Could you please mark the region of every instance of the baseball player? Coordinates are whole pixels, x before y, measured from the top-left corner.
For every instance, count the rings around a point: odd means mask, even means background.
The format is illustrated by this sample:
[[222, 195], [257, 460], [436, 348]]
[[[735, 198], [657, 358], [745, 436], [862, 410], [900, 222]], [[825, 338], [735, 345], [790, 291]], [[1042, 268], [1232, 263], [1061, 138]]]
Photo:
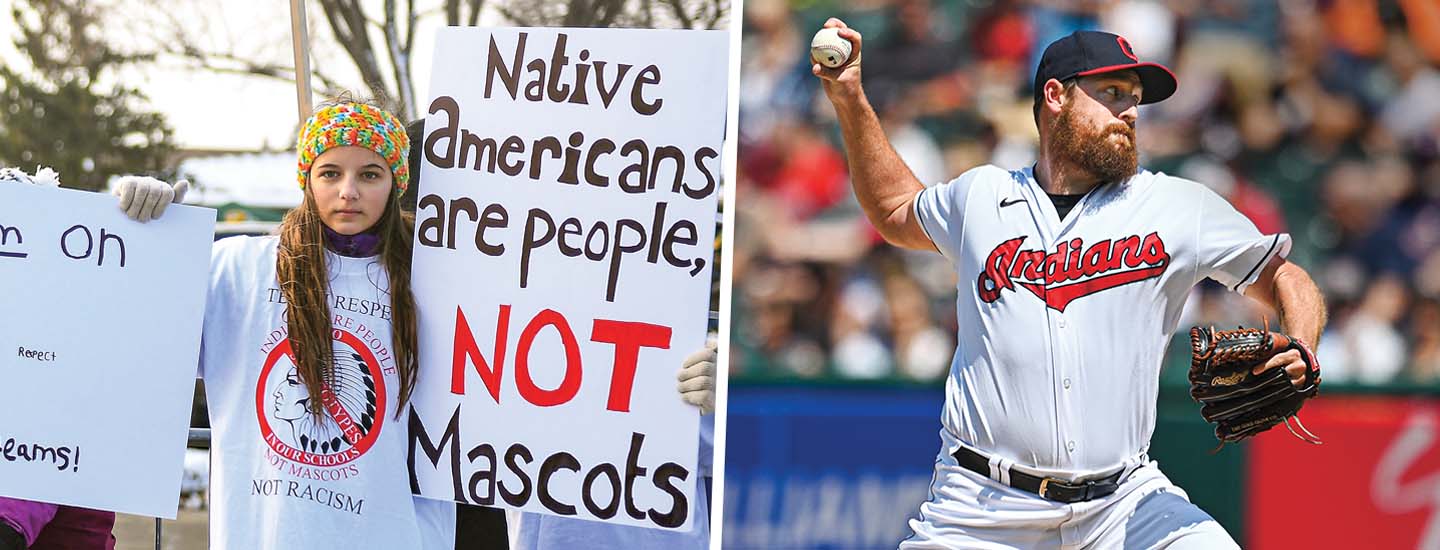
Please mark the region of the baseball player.
[[[947, 382], [939, 452], [930, 493], [901, 548], [1237, 548], [1230, 536], [1146, 457], [1155, 422], [1159, 368], [1189, 290], [1206, 277], [1277, 309], [1283, 330], [1307, 343], [1317, 342], [1326, 318], [1321, 293], [1305, 271], [1284, 259], [1292, 242], [1287, 234], [1263, 235], [1221, 197], [1195, 182], [1137, 168], [1137, 106], [1162, 101], [1177, 89], [1176, 77], [1162, 65], [1140, 61], [1126, 39], [1104, 32], [1078, 31], [1047, 46], [1034, 78], [1034, 111], [1040, 139], [1037, 163], [1017, 171], [982, 165], [929, 189], [919, 182], [889, 144], [861, 86], [861, 35], [833, 17], [826, 24], [852, 43], [851, 63], [836, 69], [812, 65], [839, 117], [855, 193], [868, 218], [889, 243], [906, 248], [940, 251], [957, 269], [958, 342]], [[1282, 369], [1298, 388], [1307, 367], [1296, 350], [1276, 355], [1254, 370]]]

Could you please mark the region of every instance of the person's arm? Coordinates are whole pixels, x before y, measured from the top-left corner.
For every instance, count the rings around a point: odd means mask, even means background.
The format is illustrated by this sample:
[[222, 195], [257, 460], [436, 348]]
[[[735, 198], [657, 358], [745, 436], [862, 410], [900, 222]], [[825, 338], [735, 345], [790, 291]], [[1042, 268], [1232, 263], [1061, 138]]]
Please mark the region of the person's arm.
[[917, 193], [925, 188], [896, 152], [888, 140], [877, 116], [865, 95], [861, 83], [861, 35], [837, 18], [830, 18], [823, 27], [840, 29], [839, 35], [852, 43], [851, 61], [846, 65], [836, 69], [827, 68], [812, 60], [812, 73], [820, 78], [826, 95], [834, 107], [841, 127], [853, 189], [865, 214], [880, 234], [891, 244], [907, 248], [929, 250], [936, 249], [914, 214], [914, 203]]
[[[1275, 309], [1279, 313], [1281, 330], [1286, 334], [1298, 339], [1313, 352], [1318, 343], [1327, 320], [1327, 315], [1323, 295], [1317, 285], [1304, 269], [1279, 257], [1275, 257], [1268, 264], [1254, 283], [1245, 289], [1245, 295]], [[1297, 350], [1291, 350], [1274, 356], [1268, 363], [1255, 369], [1256, 374], [1277, 367], [1285, 369], [1293, 384], [1300, 386], [1304, 383], [1306, 366]]]
[[52, 504], [4, 497], [0, 497], [0, 550], [24, 550], [34, 543], [44, 529], [56, 515], [59, 506]]

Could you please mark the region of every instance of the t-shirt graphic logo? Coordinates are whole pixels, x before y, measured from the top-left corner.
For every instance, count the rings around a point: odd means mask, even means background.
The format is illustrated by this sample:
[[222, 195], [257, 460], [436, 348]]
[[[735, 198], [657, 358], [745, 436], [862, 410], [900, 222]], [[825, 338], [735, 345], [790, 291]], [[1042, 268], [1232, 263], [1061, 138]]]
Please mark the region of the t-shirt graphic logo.
[[1123, 285], [1160, 276], [1171, 262], [1163, 240], [1154, 231], [1143, 238], [1134, 235], [1114, 240], [1101, 240], [1086, 248], [1082, 239], [1076, 238], [1058, 243], [1055, 251], [1047, 254], [1045, 250], [1019, 250], [1026, 237], [1022, 236], [1002, 242], [990, 253], [977, 280], [977, 291], [982, 301], [992, 303], [998, 300], [1004, 290], [1012, 290], [1018, 285], [1043, 300], [1050, 308], [1063, 312], [1070, 302], [1078, 298]]
[[342, 329], [332, 329], [333, 379], [321, 391], [322, 403], [313, 403], [305, 385], [300, 379], [289, 339], [282, 342], [268, 354], [256, 391], [256, 407], [260, 431], [269, 448], [286, 459], [311, 466], [338, 466], [352, 461], [365, 453], [375, 443], [385, 418], [386, 404], [384, 381], [379, 364], [374, 355], [356, 336]]

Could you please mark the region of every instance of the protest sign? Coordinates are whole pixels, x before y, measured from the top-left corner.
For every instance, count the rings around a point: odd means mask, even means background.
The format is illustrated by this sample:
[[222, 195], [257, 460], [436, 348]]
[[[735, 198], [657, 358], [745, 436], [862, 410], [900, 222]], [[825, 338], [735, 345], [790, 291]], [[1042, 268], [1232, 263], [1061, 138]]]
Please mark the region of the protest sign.
[[422, 373], [409, 418], [412, 487], [420, 496], [654, 528], [690, 530], [697, 482], [698, 416], [678, 395], [675, 377], [684, 357], [705, 345], [724, 125], [728, 38], [725, 32], [591, 29], [449, 29], [438, 35], [424, 140], [416, 142], [424, 157], [418, 203], [413, 289], [422, 312], [419, 339]]
[[0, 182], [0, 363], [0, 496], [12, 497], [168, 518], [176, 514], [204, 310], [215, 215], [212, 209], [171, 205], [163, 219], [143, 224], [127, 219], [113, 196]]

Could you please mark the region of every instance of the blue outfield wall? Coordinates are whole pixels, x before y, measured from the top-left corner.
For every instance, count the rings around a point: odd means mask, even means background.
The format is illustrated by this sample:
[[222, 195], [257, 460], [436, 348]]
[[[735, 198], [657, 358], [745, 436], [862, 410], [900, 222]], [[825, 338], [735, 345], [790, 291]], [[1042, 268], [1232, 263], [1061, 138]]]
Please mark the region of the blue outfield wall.
[[905, 520], [918, 514], [919, 505], [927, 498], [934, 460], [939, 450], [939, 418], [944, 399], [942, 387], [820, 387], [796, 385], [766, 386], [742, 385], [729, 393], [725, 484], [724, 547], [728, 549], [855, 549], [892, 548], [910, 532]]
[[[726, 447], [724, 548], [763, 550], [893, 549], [909, 532], [907, 520], [918, 515], [919, 506], [927, 497], [934, 461], [940, 447], [939, 420], [944, 401], [943, 386], [740, 382], [731, 386]], [[1216, 440], [1182, 385], [1162, 385], [1155, 432], [1150, 453], [1170, 479], [1188, 492], [1192, 501], [1217, 519], [1237, 540], [1245, 540], [1244, 501], [1246, 445], [1231, 445], [1214, 454]]]

